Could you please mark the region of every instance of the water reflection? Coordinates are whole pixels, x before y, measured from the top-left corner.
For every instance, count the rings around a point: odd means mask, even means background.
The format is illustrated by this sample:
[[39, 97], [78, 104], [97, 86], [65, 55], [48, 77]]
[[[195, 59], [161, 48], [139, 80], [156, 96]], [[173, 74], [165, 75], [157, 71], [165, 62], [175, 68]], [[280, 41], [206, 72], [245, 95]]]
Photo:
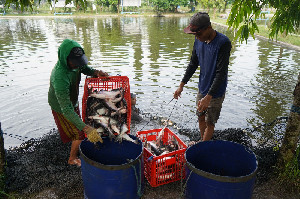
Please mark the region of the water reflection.
[[[197, 128], [195, 113], [195, 101], [199, 71], [197, 71], [185, 88], [181, 98], [177, 102], [167, 103], [173, 98], [173, 93], [181, 80], [190, 58], [194, 40], [193, 36], [184, 34], [182, 30], [188, 25], [189, 17], [109, 17], [97, 18], [61, 17], [35, 18], [0, 18], [0, 70], [1, 108], [0, 121], [5, 132], [30, 137], [38, 137], [55, 127], [47, 101], [48, 81], [52, 69], [57, 60], [57, 49], [64, 38], [70, 38], [79, 42], [84, 48], [91, 66], [108, 71], [112, 75], [127, 75], [130, 79], [131, 91], [137, 93], [137, 106], [145, 112], [166, 117], [187, 128]], [[299, 69], [299, 53], [276, 46], [265, 41], [250, 39], [246, 45], [233, 42], [232, 55], [230, 59], [228, 89], [220, 119], [216, 127], [217, 129], [234, 128], [242, 128], [272, 121], [277, 117], [287, 115], [292, 101], [292, 93]], [[232, 32], [223, 27], [215, 27], [219, 31], [224, 33], [232, 40], [234, 36]], [[7, 137], [6, 144], [19, 144], [17, 140]], [[81, 89], [85, 82], [81, 81]]]
[[299, 73], [299, 63], [294, 62], [297, 60], [299, 61], [299, 55], [296, 53], [291, 55], [291, 51], [284, 49], [280, 47], [276, 47], [268, 48], [268, 43], [264, 41], [260, 41], [258, 44], [259, 59], [258, 70], [257, 74], [255, 76], [255, 81], [252, 82], [252, 86], [256, 88], [251, 98], [255, 104], [253, 111], [257, 117], [249, 118], [248, 122], [252, 124], [261, 124], [265, 123], [270, 122], [270, 118], [280, 115], [288, 115], [289, 111], [292, 101], [292, 94], [297, 81], [295, 74]]

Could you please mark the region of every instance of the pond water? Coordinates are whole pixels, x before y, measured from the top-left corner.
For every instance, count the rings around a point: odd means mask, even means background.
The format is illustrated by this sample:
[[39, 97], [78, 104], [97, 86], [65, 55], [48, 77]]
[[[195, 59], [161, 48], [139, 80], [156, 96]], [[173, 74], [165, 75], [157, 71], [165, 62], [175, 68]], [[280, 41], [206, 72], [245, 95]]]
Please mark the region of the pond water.
[[[174, 93], [182, 78], [190, 57], [194, 40], [193, 36], [184, 34], [182, 29], [188, 25], [189, 17], [100, 17], [96, 18], [64, 17], [0, 18], [0, 102], [0, 120], [4, 132], [5, 146], [16, 146], [29, 139], [39, 137], [49, 132], [52, 128], [56, 128], [47, 100], [50, 73], [57, 60], [57, 50], [62, 41], [66, 38], [74, 39], [83, 46], [89, 59], [89, 65], [95, 68], [104, 70], [111, 75], [120, 75], [129, 76], [131, 91], [137, 94], [137, 105], [143, 112], [158, 116], [166, 117], [182, 126], [189, 128], [197, 127], [195, 112], [195, 100], [199, 71], [198, 69], [186, 86], [180, 99], [171, 101]], [[263, 40], [255, 39], [249, 39], [247, 43], [241, 43], [232, 42], [233, 46], [230, 59], [228, 87], [220, 118], [215, 129], [238, 128], [251, 127], [270, 122], [281, 116], [288, 116], [293, 97], [292, 93], [296, 83], [300, 65], [299, 52], [278, 46]], [[232, 41], [234, 37], [233, 32], [223, 27], [214, 25], [214, 29], [226, 34]], [[80, 101], [82, 96], [85, 76], [82, 76]]]

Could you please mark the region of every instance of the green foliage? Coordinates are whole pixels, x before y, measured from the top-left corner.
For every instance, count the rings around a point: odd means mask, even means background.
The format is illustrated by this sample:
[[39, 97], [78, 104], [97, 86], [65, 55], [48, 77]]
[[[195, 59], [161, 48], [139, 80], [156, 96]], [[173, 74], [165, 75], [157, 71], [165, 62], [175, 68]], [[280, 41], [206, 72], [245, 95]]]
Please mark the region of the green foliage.
[[95, 0], [95, 2], [97, 5], [102, 7], [102, 6], [107, 8], [111, 8], [109, 9], [113, 12], [118, 12], [118, 6], [121, 1], [122, 0]]
[[224, 7], [225, 6], [225, 2], [227, 1], [221, 0], [217, 0], [213, 1], [213, 7], [216, 8], [220, 9]]
[[177, 12], [178, 5], [179, 6], [187, 6], [190, 2], [190, 0], [151, 0], [151, 3], [154, 7], [154, 11], [158, 13], [159, 14], [168, 11]]
[[5, 196], [10, 196], [5, 192], [4, 187], [5, 189], [5, 177], [2, 173], [2, 175], [0, 175], [0, 198], [4, 197]]
[[280, 145], [278, 141], [275, 141], [275, 146], [273, 147], [273, 151], [279, 151], [280, 149]]
[[151, 0], [151, 4], [152, 3], [154, 7], [154, 11], [158, 13], [159, 14], [165, 12], [169, 9], [170, 5], [170, 2], [166, 0]]
[[177, 11], [178, 6], [187, 6], [189, 4], [189, 0], [168, 0], [169, 2], [169, 6], [170, 4], [169, 9], [170, 11], [175, 12]]
[[109, 7], [109, 1], [107, 0], [97, 0], [95, 1], [97, 5], [105, 7]]
[[17, 7], [15, 8], [21, 8], [22, 12], [23, 11], [25, 7], [29, 7], [29, 8], [33, 9], [34, 0], [19, 0], [21, 1], [17, 0], [7, 0], [5, 4], [9, 8], [11, 4], [13, 4]]
[[299, 146], [296, 151], [296, 155], [294, 157], [285, 167], [283, 171], [279, 173], [279, 182], [280, 180], [281, 184], [285, 184], [287, 182], [289, 182], [290, 188], [294, 189], [298, 189], [295, 191], [300, 191], [300, 169], [299, 160], [300, 150], [300, 146]]
[[118, 0], [96, 0], [96, 4], [100, 6], [109, 7], [111, 6], [114, 11], [117, 11], [117, 7], [119, 2]]
[[278, 8], [277, 9], [274, 15], [274, 20], [271, 26], [271, 31], [270, 36], [272, 39], [275, 35], [277, 38], [278, 32], [282, 33], [285, 32], [285, 34], [291, 33], [295, 33], [298, 30], [300, 21], [300, 13], [299, 15], [300, 7], [300, 1], [298, 0], [278, 1], [280, 0], [270, 0], [270, 4], [276, 8]]
[[228, 18], [227, 22], [229, 26], [238, 31], [237, 32], [236, 40], [238, 37], [240, 42], [248, 39], [250, 33], [254, 38], [254, 33], [259, 31], [256, 21], [259, 17], [263, 18], [265, 14], [261, 14], [262, 8], [267, 5], [276, 9], [275, 13], [272, 20], [271, 26], [271, 30], [269, 36], [272, 40], [276, 35], [276, 39], [279, 32], [288, 34], [289, 33], [295, 33], [299, 27], [300, 16], [299, 14], [300, 4], [300, 0], [262, 0], [258, 1], [252, 0], [235, 0], [232, 5], [231, 12]]
[[199, 4], [203, 7], [208, 9], [213, 7], [213, 1], [209, 0], [198, 0]]
[[198, 0], [190, 0], [188, 4], [188, 6], [191, 10], [194, 6], [195, 8], [198, 4]]
[[256, 19], [259, 18], [262, 6], [263, 5], [261, 5], [255, 1], [249, 0], [244, 1], [236, 0], [232, 5], [231, 12], [228, 18], [227, 22], [229, 26], [236, 30], [237, 30], [237, 35], [236, 33], [235, 39], [239, 39], [240, 42], [248, 39], [249, 37], [249, 32], [254, 38], [254, 35], [255, 31], [259, 31], [258, 27], [256, 23]]
[[[151, 5], [153, 5], [153, 9], [158, 13], [162, 13], [168, 11], [177, 12], [178, 5], [179, 6], [187, 6], [190, 4], [190, 0], [150, 0]], [[21, 11], [23, 11], [27, 9], [33, 10], [35, 4], [40, 4], [42, 0], [7, 0], [5, 5], [9, 7], [12, 6], [17, 8], [18, 10], [20, 7]], [[105, 7], [110, 8], [114, 11], [117, 11], [117, 9], [121, 1], [122, 0], [94, 0], [97, 5]], [[84, 9], [82, 10], [86, 10], [88, 6], [87, 4], [87, 0], [75, 0], [73, 1], [75, 5], [75, 6]], [[72, 2], [72, 0], [65, 0], [66, 5]], [[50, 5], [52, 4], [52, 0], [46, 0]], [[193, 2], [198, 0], [192, 0]], [[0, 0], [0, 1], [4, 1], [5, 0]]]
[[[18, 10], [20, 8], [22, 12], [27, 8], [31, 10], [33, 10], [34, 4], [35, 6], [35, 1], [33, 0], [7, 0], [5, 4], [8, 8], [12, 5], [15, 5]], [[86, 0], [65, 0], [65, 5], [66, 5], [72, 2], [74, 3], [76, 7], [82, 7], [85, 11], [87, 6], [87, 2]], [[47, 0], [47, 1], [50, 5], [52, 4], [52, 0]], [[41, 2], [41, 0], [38, 0], [38, 4], [42, 3]], [[57, 0], [54, 1], [57, 2]]]
[[197, 0], [200, 5], [205, 9], [207, 9], [207, 13], [208, 11], [209, 13], [210, 9], [214, 9], [214, 11], [224, 9], [225, 7], [226, 1], [222, 0], [213, 0], [215, 1], [207, 0]]

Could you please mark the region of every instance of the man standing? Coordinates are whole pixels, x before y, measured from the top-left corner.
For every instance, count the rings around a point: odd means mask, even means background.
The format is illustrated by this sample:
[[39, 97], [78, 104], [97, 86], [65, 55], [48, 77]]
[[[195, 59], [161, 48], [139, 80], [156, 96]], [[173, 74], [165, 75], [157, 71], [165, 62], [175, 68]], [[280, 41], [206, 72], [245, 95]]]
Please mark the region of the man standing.
[[211, 139], [213, 135], [215, 125], [219, 117], [225, 95], [227, 85], [228, 67], [231, 48], [231, 43], [227, 36], [216, 31], [212, 28], [209, 16], [207, 13], [198, 12], [191, 17], [189, 26], [184, 29], [184, 33], [195, 35], [195, 40], [192, 55], [188, 66], [181, 82], [174, 94], [174, 98], [178, 99], [180, 96], [184, 86], [189, 80], [200, 65], [200, 73], [198, 87], [198, 93], [196, 101], [199, 126], [202, 141], [207, 141]]
[[77, 42], [69, 39], [65, 39], [60, 46], [58, 50], [58, 60], [52, 71], [50, 79], [50, 85], [48, 95], [48, 102], [51, 108], [61, 139], [65, 143], [72, 142], [68, 164], [73, 165], [81, 166], [80, 160], [78, 157], [80, 143], [85, 137], [85, 132], [88, 136], [90, 135], [97, 136], [97, 141], [103, 141], [95, 129], [85, 124], [81, 119], [78, 105], [79, 85], [81, 78], [81, 73], [91, 76], [109, 76], [105, 72], [93, 69], [87, 66], [88, 61], [83, 49]]

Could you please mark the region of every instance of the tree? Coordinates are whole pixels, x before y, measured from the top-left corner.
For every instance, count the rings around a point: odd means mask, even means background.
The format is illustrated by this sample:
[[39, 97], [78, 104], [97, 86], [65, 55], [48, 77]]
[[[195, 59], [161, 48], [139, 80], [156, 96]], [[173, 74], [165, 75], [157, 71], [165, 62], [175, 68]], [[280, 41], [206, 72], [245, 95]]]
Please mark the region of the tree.
[[214, 7], [213, 6], [213, 3], [215, 2], [208, 0], [198, 0], [199, 4], [205, 9], [207, 9], [208, 14], [210, 10], [210, 8]]
[[95, 1], [97, 5], [105, 7], [109, 7], [109, 5], [110, 5], [108, 0], [97, 0]]
[[189, 5], [188, 3], [190, 10], [190, 12], [194, 12], [195, 10], [195, 8], [198, 4], [198, 0], [189, 0]]
[[154, 10], [158, 13], [156, 14], [161, 15], [161, 13], [166, 12], [168, 10], [170, 6], [169, 1], [165, 0], [152, 0], [151, 3], [153, 4], [154, 8]]
[[189, 2], [189, 0], [168, 0], [169, 2], [169, 6], [170, 4], [169, 10], [173, 12], [178, 12], [178, 6], [187, 6]]
[[226, 11], [227, 5], [232, 4], [232, 1], [234, 0], [226, 0], [224, 1], [224, 5], [223, 12], [225, 12]]
[[268, 5], [276, 10], [272, 19], [271, 24], [269, 37], [272, 39], [275, 37], [277, 38], [279, 32], [281, 33], [286, 32], [286, 34], [291, 33], [296, 33], [299, 28], [300, 17], [299, 13], [300, 5], [300, 0], [260, 0], [256, 1], [250, 0], [235, 0], [232, 5], [231, 11], [227, 22], [229, 26], [238, 31], [237, 32], [237, 37], [242, 41], [249, 39], [249, 32], [254, 38], [254, 33], [259, 31], [256, 21], [261, 15], [262, 8]]
[[[24, 8], [29, 8], [32, 10], [33, 10], [34, 2], [35, 4], [34, 0], [6, 0], [5, 5], [9, 7], [12, 5], [15, 5], [17, 9], [18, 8], [21, 8], [21, 12], [22, 10], [23, 12]], [[73, 1], [76, 7], [81, 7], [85, 10], [86, 10], [87, 4], [87, 0], [65, 0], [65, 6]], [[57, 0], [47, 0], [47, 1], [51, 6], [53, 1], [57, 2]], [[38, 4], [40, 4], [41, 0], [38, 0]]]
[[215, 1], [207, 0], [198, 0], [199, 4], [203, 6], [204, 9], [207, 9], [208, 14], [209, 13], [211, 8], [213, 8], [214, 12], [214, 17], [215, 19], [216, 10], [219, 9], [219, 10], [224, 7], [225, 7], [225, 1], [223, 0], [213, 0]]
[[219, 12], [224, 6], [225, 8], [225, 3], [227, 3], [223, 0], [216, 0], [213, 2], [214, 16], [215, 19], [216, 15], [216, 11], [218, 8]]
[[[259, 29], [256, 23], [256, 19], [260, 17], [263, 7], [267, 5], [275, 9], [275, 12], [271, 22], [269, 37], [271, 39], [277, 38], [279, 32], [287, 34], [297, 32], [299, 28], [300, 17], [299, 13], [300, 5], [300, 0], [260, 0], [256, 1], [250, 0], [234, 0], [229, 17], [227, 22], [230, 28], [237, 30], [236, 38], [238, 38], [240, 42], [248, 39], [250, 33], [254, 38], [255, 31], [259, 32]], [[283, 142], [281, 146], [280, 153], [277, 165], [279, 172], [284, 172], [287, 167], [297, 155], [296, 151], [299, 140], [300, 132], [300, 74], [294, 92], [294, 99], [287, 126]]]
[[100, 6], [109, 7], [111, 6], [112, 11], [120, 13], [119, 12], [119, 0], [96, 0], [96, 4]]

